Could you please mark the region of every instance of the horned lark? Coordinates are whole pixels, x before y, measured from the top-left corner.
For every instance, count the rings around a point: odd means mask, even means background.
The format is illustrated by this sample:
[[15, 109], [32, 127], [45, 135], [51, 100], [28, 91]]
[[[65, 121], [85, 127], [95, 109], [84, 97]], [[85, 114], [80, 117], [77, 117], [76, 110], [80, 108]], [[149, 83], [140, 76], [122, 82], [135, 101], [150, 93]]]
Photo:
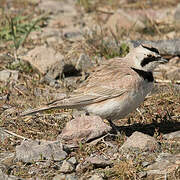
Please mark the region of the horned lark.
[[132, 50], [125, 58], [115, 58], [108, 60], [104, 63], [95, 69], [82, 86], [77, 89], [73, 94], [68, 97], [64, 99], [54, 101], [41, 108], [34, 109], [30, 111], [22, 113], [21, 115], [29, 115], [38, 112], [50, 109], [57, 108], [75, 108], [83, 110], [93, 114], [98, 115], [108, 120], [117, 120], [123, 118], [128, 114], [136, 109], [144, 100], [147, 94], [152, 90], [153, 86], [153, 80], [154, 80], [152, 72], [156, 66], [167, 61], [161, 57], [157, 49], [143, 45], [140, 45]]

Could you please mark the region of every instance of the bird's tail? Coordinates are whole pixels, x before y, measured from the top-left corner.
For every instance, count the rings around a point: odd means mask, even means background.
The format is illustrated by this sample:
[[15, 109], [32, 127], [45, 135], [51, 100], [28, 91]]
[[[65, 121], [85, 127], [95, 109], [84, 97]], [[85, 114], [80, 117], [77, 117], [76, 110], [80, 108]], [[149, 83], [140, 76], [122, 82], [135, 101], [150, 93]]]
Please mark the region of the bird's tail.
[[44, 112], [42, 111], [53, 109], [59, 108], [62, 109], [67, 107], [63, 106], [50, 106], [46, 105], [46, 106], [41, 107], [29, 110], [26, 111], [21, 113], [20, 116], [25, 116], [34, 114], [40, 112]]
[[67, 102], [66, 100], [64, 103], [63, 99], [59, 99], [54, 101], [53, 101], [41, 107], [29, 110], [26, 111], [21, 113], [20, 116], [25, 116], [34, 114], [40, 112], [47, 111], [45, 110], [58, 109], [56, 108], [63, 109], [67, 108], [70, 109], [76, 107], [78, 107], [78, 105], [76, 104], [69, 103], [69, 101]]

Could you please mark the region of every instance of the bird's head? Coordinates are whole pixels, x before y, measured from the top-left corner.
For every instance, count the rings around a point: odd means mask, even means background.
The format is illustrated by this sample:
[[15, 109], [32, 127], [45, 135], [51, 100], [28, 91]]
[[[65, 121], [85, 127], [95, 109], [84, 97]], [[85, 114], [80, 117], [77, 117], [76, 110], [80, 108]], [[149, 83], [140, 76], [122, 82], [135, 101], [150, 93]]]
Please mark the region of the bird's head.
[[149, 47], [145, 45], [141, 44], [141, 45], [133, 49], [128, 55], [129, 56], [128, 59], [131, 59], [131, 64], [133, 68], [139, 69], [141, 70], [148, 71], [152, 72], [159, 64], [162, 64], [168, 62], [166, 59], [162, 58], [157, 49], [153, 47]]

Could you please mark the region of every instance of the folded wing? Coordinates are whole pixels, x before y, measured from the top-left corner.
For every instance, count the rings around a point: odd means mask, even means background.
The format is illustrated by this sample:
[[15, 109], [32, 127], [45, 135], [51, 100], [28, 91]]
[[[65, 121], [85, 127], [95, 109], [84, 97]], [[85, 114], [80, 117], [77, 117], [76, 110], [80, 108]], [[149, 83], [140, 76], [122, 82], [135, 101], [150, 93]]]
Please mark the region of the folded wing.
[[[111, 64], [107, 64], [98, 68], [97, 69], [87, 80], [85, 85], [79, 88], [73, 93], [76, 93], [64, 99], [61, 99], [53, 101], [42, 107], [30, 110], [22, 113], [21, 116], [23, 116], [28, 115], [47, 110], [57, 108], [79, 108], [93, 103], [97, 103], [106, 100], [117, 97], [122, 95], [131, 89], [131, 86], [133, 86], [133, 83], [132, 83], [135, 79], [134, 73], [135, 73], [132, 69], [132, 72], [129, 67], [125, 67], [124, 64], [122, 69], [120, 63], [122, 62], [117, 61], [117, 62], [113, 60], [113, 65]], [[108, 62], [111, 63], [111, 61]]]

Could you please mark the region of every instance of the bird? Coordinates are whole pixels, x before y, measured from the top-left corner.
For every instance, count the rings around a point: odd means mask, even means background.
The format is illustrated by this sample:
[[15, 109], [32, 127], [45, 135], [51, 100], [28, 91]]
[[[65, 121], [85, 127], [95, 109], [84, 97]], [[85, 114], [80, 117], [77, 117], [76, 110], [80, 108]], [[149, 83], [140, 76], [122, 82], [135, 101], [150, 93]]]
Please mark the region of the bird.
[[153, 75], [153, 71], [159, 64], [169, 62], [162, 57], [157, 49], [148, 45], [140, 44], [139, 46], [134, 48], [123, 58], [117, 57], [107, 60], [94, 69], [87, 79], [71, 94], [63, 99], [57, 99], [39, 108], [36, 108], [22, 113], [21, 116], [29, 115], [47, 110], [56, 108], [65, 109], [67, 108], [72, 109], [76, 109], [85, 111], [90, 114], [97, 115], [104, 119], [106, 119], [111, 122], [118, 120], [123, 118], [133, 111], [143, 102], [145, 98], [151, 91], [153, 87], [153, 83], [154, 79]]

